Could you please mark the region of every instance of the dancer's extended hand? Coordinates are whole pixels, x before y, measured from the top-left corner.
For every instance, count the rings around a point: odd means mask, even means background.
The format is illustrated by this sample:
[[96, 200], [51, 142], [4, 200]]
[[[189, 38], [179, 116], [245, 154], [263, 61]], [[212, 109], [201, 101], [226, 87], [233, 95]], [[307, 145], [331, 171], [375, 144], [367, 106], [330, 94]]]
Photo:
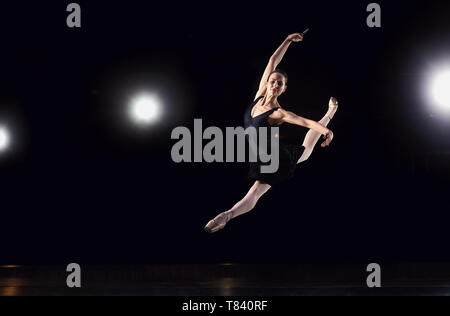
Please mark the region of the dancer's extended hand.
[[321, 145], [321, 147], [328, 147], [332, 141], [334, 137], [334, 133], [331, 131], [329, 131], [329, 132], [323, 135], [323, 137], [325, 140]]
[[295, 42], [299, 42], [303, 41], [303, 38], [305, 34], [310, 30], [308, 29], [307, 29], [302, 33], [295, 33], [288, 36], [287, 39], [289, 41]]

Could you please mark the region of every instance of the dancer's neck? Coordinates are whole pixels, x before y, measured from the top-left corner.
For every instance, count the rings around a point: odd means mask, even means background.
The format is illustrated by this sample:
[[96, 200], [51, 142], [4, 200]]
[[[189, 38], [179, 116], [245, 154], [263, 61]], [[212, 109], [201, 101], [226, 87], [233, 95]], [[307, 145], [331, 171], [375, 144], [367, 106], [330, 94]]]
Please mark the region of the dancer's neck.
[[278, 101], [277, 102], [277, 97], [273, 95], [266, 95], [264, 98], [263, 102], [263, 106], [268, 106], [272, 108], [280, 107]]

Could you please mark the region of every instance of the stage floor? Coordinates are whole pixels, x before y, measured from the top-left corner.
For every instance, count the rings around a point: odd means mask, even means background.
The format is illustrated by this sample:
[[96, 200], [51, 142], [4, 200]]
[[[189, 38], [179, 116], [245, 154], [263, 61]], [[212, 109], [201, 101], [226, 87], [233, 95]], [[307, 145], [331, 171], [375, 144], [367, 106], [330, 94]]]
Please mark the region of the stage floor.
[[66, 279], [69, 274], [66, 270], [66, 266], [0, 266], [0, 296], [42, 296], [85, 295], [102, 296], [106, 295], [131, 296], [257, 296], [265, 297], [276, 296], [342, 296], [405, 295], [422, 296], [434, 295], [445, 296], [450, 295], [450, 264], [436, 263], [434, 264], [381, 264], [382, 269], [381, 274], [382, 288], [369, 289], [366, 284], [366, 279], [369, 274], [364, 264], [269, 264], [221, 264], [213, 265], [203, 264], [135, 265], [81, 265], [81, 288], [71, 289], [67, 287]]

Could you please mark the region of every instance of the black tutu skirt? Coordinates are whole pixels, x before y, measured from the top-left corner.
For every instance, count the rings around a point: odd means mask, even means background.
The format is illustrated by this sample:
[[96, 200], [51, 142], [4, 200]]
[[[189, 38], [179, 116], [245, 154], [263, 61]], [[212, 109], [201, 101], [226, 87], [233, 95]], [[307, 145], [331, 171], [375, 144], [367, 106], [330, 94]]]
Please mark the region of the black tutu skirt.
[[279, 153], [279, 168], [277, 172], [271, 174], [261, 173], [261, 166], [270, 165], [270, 163], [255, 163], [251, 162], [249, 165], [249, 170], [248, 177], [250, 181], [258, 181], [274, 186], [279, 184], [294, 177], [297, 164], [303, 153], [306, 147], [293, 144], [284, 143], [280, 142]]

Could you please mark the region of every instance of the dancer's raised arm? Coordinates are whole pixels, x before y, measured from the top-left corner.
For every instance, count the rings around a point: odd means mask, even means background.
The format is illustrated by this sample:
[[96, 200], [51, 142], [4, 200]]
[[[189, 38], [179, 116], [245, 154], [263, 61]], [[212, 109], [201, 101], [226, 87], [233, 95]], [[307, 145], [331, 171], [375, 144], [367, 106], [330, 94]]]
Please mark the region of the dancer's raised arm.
[[298, 42], [303, 41], [303, 36], [310, 30], [308, 29], [301, 33], [296, 33], [289, 35], [271, 57], [266, 68], [262, 78], [260, 82], [259, 89], [255, 99], [264, 94], [266, 87], [268, 81], [271, 74], [278, 66], [281, 62], [287, 50], [292, 42]]

